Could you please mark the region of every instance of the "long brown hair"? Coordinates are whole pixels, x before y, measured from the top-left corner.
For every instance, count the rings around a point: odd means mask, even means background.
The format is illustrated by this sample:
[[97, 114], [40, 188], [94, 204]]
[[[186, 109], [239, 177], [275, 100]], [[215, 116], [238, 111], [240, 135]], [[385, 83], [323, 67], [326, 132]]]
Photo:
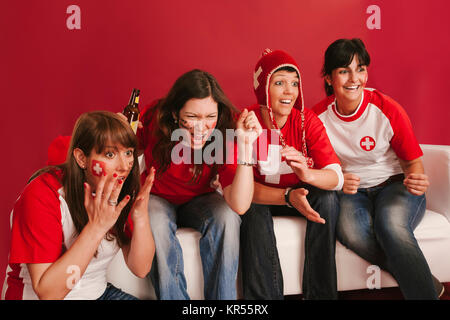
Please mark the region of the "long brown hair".
[[139, 174], [139, 168], [136, 149], [137, 147], [137, 139], [131, 127], [126, 123], [117, 115], [113, 113], [105, 111], [96, 111], [82, 114], [78, 119], [73, 130], [70, 145], [65, 163], [57, 166], [52, 166], [46, 167], [36, 172], [30, 179], [31, 180], [44, 172], [48, 172], [54, 174], [56, 168], [62, 170], [62, 179], [61, 183], [64, 189], [65, 197], [76, 231], [76, 235], [80, 234], [83, 229], [88, 222], [88, 215], [84, 203], [84, 188], [83, 183], [86, 181], [85, 170], [79, 167], [73, 154], [74, 149], [79, 148], [88, 157], [94, 148], [97, 153], [103, 152], [108, 142], [113, 144], [118, 143], [127, 148], [134, 148], [134, 162], [130, 173], [125, 181], [118, 199], [119, 203], [126, 195], [131, 195], [131, 199], [122, 211], [113, 228], [107, 235], [106, 239], [111, 240], [116, 236], [119, 246], [129, 243], [129, 239], [125, 234], [124, 228], [131, 207], [140, 189]]
[[[163, 172], [167, 170], [171, 162], [171, 149], [179, 142], [171, 140], [172, 133], [180, 127], [174, 120], [174, 113], [179, 119], [179, 113], [187, 101], [193, 98], [200, 99], [211, 97], [218, 105], [218, 119], [215, 129], [221, 131], [223, 137], [226, 137], [226, 129], [234, 129], [235, 125], [234, 121], [238, 111], [225, 94], [214, 76], [207, 72], [198, 69], [194, 69], [182, 75], [177, 79], [165, 98], [161, 99], [158, 103], [155, 109], [157, 113], [156, 125], [153, 133], [157, 141], [152, 152], [152, 156], [160, 166], [159, 175]], [[191, 182], [196, 182], [201, 175], [203, 166], [200, 164], [194, 164], [194, 173]], [[214, 175], [218, 167], [214, 163], [212, 174]], [[209, 141], [203, 146], [202, 151], [210, 142]], [[225, 142], [224, 144], [223, 154], [225, 155]]]

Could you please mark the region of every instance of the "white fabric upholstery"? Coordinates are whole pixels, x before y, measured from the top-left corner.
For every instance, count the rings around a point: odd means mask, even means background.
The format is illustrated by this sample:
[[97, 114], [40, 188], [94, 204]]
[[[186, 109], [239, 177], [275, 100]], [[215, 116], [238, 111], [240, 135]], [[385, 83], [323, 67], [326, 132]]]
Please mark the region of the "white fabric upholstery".
[[[427, 211], [423, 219], [415, 231], [420, 246], [430, 266], [432, 273], [442, 282], [450, 282], [450, 146], [426, 145], [421, 145], [424, 152], [423, 162], [431, 184], [427, 193]], [[302, 292], [301, 287], [304, 257], [304, 241], [306, 226], [306, 220], [299, 217], [274, 217], [274, 226], [284, 281], [284, 295], [298, 294]], [[337, 242], [336, 253], [338, 284], [338, 290], [345, 290], [366, 289], [368, 280], [373, 274], [367, 262]], [[185, 273], [189, 293], [192, 299], [203, 299], [203, 284], [202, 269], [198, 245], [200, 234], [193, 229], [178, 229], [177, 235], [180, 241], [183, 251]], [[153, 289], [146, 279], [137, 279], [126, 267], [120, 251], [108, 270], [108, 279], [117, 286], [130, 293], [142, 299], [156, 299]], [[397, 286], [396, 281], [387, 273], [381, 270], [380, 287], [390, 287]]]

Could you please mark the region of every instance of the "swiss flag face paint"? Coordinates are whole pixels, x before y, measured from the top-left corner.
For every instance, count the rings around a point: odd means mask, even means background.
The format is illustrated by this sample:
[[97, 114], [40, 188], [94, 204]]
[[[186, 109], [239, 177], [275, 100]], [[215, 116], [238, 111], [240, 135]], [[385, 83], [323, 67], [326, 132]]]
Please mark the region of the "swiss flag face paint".
[[106, 165], [104, 162], [95, 160], [92, 160], [91, 165], [91, 170], [93, 175], [101, 177], [102, 175], [106, 176], [106, 172], [105, 167], [106, 169]]

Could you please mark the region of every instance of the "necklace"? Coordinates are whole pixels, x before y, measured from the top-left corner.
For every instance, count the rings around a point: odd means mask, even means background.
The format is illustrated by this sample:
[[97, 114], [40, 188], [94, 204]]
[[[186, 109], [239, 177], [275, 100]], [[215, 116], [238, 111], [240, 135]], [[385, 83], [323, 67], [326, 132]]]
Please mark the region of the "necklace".
[[[301, 125], [302, 135], [302, 155], [305, 157], [307, 165], [309, 168], [313, 168], [314, 164], [314, 162], [312, 158], [307, 156], [307, 152], [305, 139], [304, 120], [304, 114], [305, 113], [301, 112], [301, 117], [302, 121]], [[283, 135], [280, 128], [278, 126], [273, 115], [272, 108], [271, 108], [267, 106], [260, 105], [261, 108], [264, 108], [268, 110], [269, 115], [271, 122], [272, 125], [276, 131], [278, 133], [280, 142], [284, 149], [287, 145]]]

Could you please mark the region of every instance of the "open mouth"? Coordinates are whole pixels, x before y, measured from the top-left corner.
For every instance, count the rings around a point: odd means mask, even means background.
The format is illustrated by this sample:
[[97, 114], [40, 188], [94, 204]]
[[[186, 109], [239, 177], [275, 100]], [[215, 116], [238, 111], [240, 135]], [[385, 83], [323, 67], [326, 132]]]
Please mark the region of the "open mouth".
[[208, 131], [203, 134], [193, 134], [191, 137], [192, 140], [194, 144], [205, 143], [209, 136], [209, 132]]
[[281, 104], [288, 105], [290, 105], [291, 104], [293, 100], [291, 99], [283, 99], [279, 100]]
[[354, 91], [358, 90], [360, 86], [359, 85], [356, 85], [352, 86], [344, 86], [344, 89], [352, 91]]

